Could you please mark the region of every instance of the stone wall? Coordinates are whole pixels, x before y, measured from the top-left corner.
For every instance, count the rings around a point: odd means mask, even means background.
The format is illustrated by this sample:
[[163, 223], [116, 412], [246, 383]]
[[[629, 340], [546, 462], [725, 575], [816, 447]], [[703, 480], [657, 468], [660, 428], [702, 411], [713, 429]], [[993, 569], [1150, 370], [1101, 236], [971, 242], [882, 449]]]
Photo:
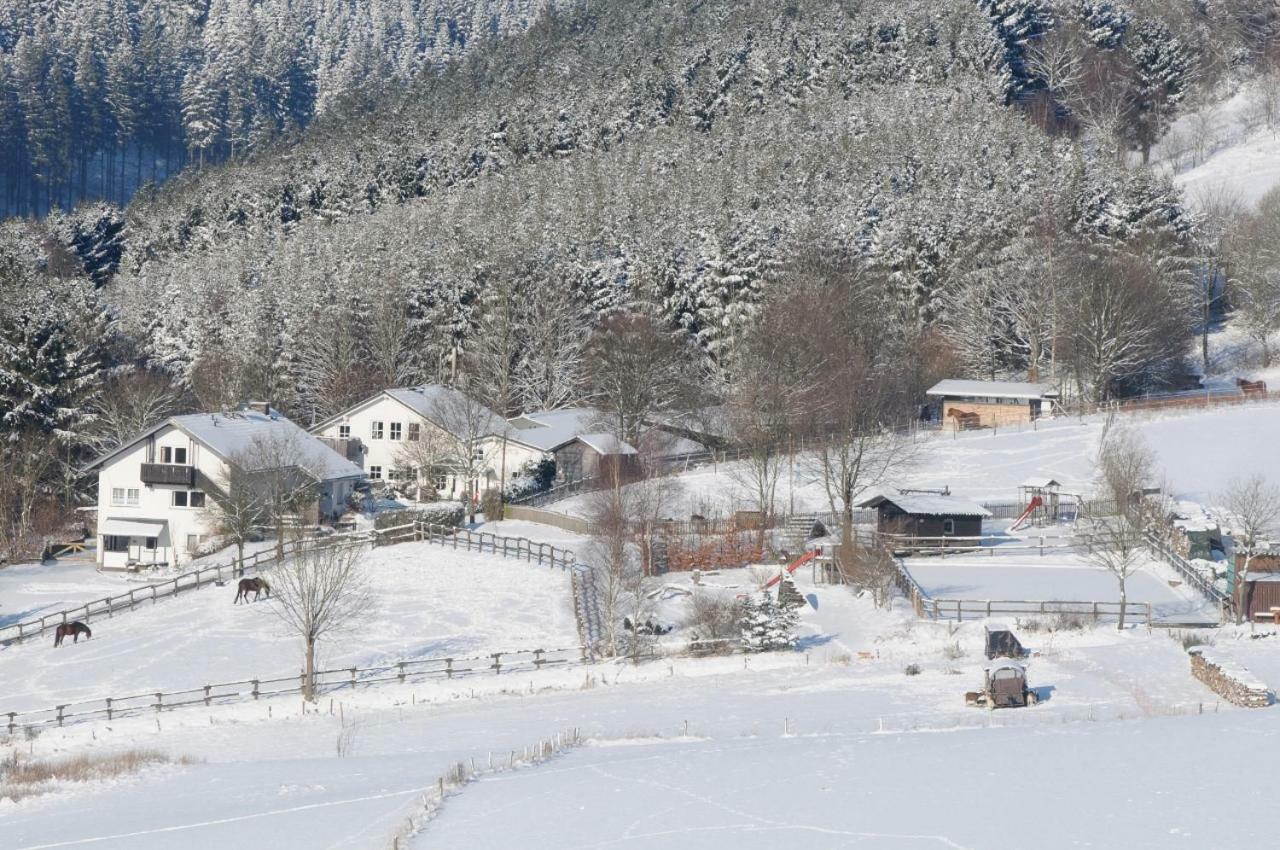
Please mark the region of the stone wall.
[[1229, 660], [1216, 657], [1206, 652], [1203, 647], [1194, 647], [1188, 650], [1193, 675], [1221, 697], [1238, 706], [1245, 707], [1266, 707], [1272, 704], [1274, 697], [1265, 684], [1252, 675], [1247, 669]]

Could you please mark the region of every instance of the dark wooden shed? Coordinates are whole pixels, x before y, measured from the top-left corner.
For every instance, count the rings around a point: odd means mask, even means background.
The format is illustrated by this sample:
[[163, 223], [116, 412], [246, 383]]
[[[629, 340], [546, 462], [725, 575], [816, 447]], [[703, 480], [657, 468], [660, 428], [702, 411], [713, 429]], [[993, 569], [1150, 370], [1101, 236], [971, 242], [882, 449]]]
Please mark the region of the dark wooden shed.
[[918, 538], [981, 537], [983, 520], [991, 516], [990, 512], [977, 503], [951, 495], [910, 493], [894, 496], [878, 495], [863, 501], [857, 506], [877, 510], [877, 533]]
[[[1267, 553], [1256, 555], [1250, 560], [1249, 571], [1245, 574], [1244, 605], [1247, 618], [1252, 620], [1271, 617], [1273, 609], [1280, 609], [1280, 555]], [[1237, 556], [1237, 569], [1243, 568], [1244, 556]]]

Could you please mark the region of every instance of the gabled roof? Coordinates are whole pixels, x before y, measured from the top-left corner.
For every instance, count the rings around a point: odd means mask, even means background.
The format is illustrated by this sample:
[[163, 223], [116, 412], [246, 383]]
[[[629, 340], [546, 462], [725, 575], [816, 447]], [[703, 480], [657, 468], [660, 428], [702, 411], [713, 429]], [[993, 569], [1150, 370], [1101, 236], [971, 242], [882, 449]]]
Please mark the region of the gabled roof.
[[495, 412], [456, 389], [435, 384], [412, 387], [385, 389], [322, 421], [310, 429], [312, 433], [316, 433], [384, 398], [392, 399], [423, 418], [457, 437], [464, 438], [502, 434], [507, 427], [505, 420]]
[[318, 480], [330, 480], [364, 476], [361, 469], [284, 416], [274, 411], [269, 414], [253, 410], [176, 416], [160, 422], [121, 446], [94, 459], [85, 469], [93, 469], [105, 463], [168, 426], [174, 427], [205, 446], [223, 461], [251, 457], [256, 447], [278, 444], [287, 445], [296, 465]]
[[580, 434], [568, 442], [578, 441], [585, 445], [601, 455], [633, 455], [638, 454], [637, 448], [609, 433]]
[[524, 414], [509, 421], [508, 438], [543, 451], [551, 451], [566, 444], [581, 433], [598, 431], [604, 417], [597, 409], [589, 407], [579, 407], [556, 410], [538, 411]]
[[1021, 483], [1021, 487], [1042, 489], [1052, 487], [1061, 486], [1062, 483], [1050, 477], [1045, 476], [1043, 477], [1032, 477], [1025, 480]]
[[931, 516], [947, 516], [988, 517], [992, 516], [991, 512], [975, 502], [953, 496], [947, 496], [932, 494], [918, 494], [913, 493], [892, 496], [876, 495], [859, 502], [856, 507], [877, 508], [883, 504], [891, 504], [908, 514]]
[[925, 393], [929, 396], [948, 397], [989, 397], [1029, 399], [1048, 399], [1057, 398], [1059, 394], [1051, 385], [1033, 383], [946, 379], [936, 384]]

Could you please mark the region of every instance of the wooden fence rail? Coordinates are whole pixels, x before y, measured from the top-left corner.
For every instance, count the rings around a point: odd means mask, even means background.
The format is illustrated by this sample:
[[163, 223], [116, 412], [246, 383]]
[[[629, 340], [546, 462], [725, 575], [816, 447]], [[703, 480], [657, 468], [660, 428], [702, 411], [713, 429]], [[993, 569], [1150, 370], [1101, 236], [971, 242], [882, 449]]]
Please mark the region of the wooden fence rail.
[[[221, 705], [275, 696], [303, 693], [306, 674], [294, 675], [207, 684], [175, 691], [155, 691], [124, 696], [105, 697], [65, 703], [48, 708], [18, 712], [0, 712], [0, 719], [9, 734], [26, 727], [61, 726], [68, 722], [99, 718], [108, 720], [152, 712], [157, 713], [184, 707]], [[583, 647], [505, 651], [476, 656], [409, 659], [371, 667], [345, 667], [318, 671], [314, 674], [317, 693], [327, 693], [391, 682], [401, 683], [531, 671], [590, 663], [589, 652]]]
[[[1094, 618], [1118, 618], [1121, 611], [1121, 602], [1040, 600], [974, 600], [940, 599], [926, 597], [921, 601], [926, 616], [931, 619], [961, 621], [967, 618], [988, 618], [992, 616], [1027, 615], [1065, 615]], [[1153, 619], [1151, 603], [1143, 602], [1125, 602], [1124, 607], [1125, 617], [1150, 626]]]

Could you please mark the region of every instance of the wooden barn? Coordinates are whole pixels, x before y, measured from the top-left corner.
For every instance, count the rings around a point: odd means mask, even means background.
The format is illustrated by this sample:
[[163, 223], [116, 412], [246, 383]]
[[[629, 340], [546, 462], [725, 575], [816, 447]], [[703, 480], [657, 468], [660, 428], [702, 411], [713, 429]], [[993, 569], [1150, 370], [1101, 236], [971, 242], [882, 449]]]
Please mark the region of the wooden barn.
[[977, 503], [944, 493], [905, 493], [897, 495], [877, 495], [859, 503], [859, 507], [874, 509], [877, 513], [877, 533], [919, 538], [972, 538], [981, 536], [983, 519], [991, 517], [990, 511]]
[[[1257, 554], [1250, 560], [1248, 572], [1245, 574], [1244, 605], [1247, 618], [1251, 620], [1276, 621], [1275, 615], [1280, 609], [1280, 554]], [[1237, 569], [1243, 568], [1245, 558], [1241, 554], [1237, 559]]]
[[948, 379], [940, 382], [927, 391], [926, 395], [936, 404], [938, 417], [944, 424], [960, 430], [972, 428], [1006, 426], [1030, 422], [1050, 413], [1058, 398], [1058, 392], [1048, 385], [1028, 383]]

